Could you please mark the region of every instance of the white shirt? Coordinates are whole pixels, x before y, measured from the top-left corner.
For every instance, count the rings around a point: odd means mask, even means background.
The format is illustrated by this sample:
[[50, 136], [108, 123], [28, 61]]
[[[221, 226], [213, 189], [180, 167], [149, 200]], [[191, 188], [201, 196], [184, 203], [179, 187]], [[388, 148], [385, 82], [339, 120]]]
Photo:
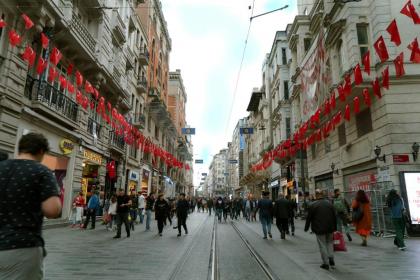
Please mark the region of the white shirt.
[[117, 207], [117, 202], [113, 203], [111, 203], [108, 211], [108, 214], [115, 215], [116, 215]]
[[145, 206], [145, 199], [144, 195], [140, 195], [138, 198], [138, 208], [141, 209], [143, 208], [144, 210]]

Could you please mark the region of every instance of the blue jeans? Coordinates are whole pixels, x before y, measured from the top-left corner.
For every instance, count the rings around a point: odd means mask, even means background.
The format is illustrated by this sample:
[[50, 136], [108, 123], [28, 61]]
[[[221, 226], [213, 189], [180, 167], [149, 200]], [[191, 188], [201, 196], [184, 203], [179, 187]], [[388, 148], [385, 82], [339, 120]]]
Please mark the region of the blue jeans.
[[150, 228], [151, 218], [152, 214], [152, 210], [146, 210], [146, 230], [149, 230]]
[[143, 224], [144, 218], [144, 208], [139, 208], [138, 210], [138, 214], [140, 219], [140, 223]]
[[271, 219], [270, 217], [260, 216], [260, 221], [262, 225], [262, 226], [264, 237], [267, 237], [267, 231], [268, 229], [268, 234], [271, 234]]

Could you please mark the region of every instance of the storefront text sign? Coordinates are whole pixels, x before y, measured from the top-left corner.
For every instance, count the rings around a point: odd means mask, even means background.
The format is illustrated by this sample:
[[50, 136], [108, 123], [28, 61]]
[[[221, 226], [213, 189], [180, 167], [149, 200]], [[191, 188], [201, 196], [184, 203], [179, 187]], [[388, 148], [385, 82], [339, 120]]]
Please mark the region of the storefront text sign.
[[376, 183], [376, 177], [377, 173], [376, 170], [370, 170], [368, 171], [362, 172], [357, 174], [351, 175], [348, 176], [348, 190], [353, 191], [357, 191], [361, 189], [367, 191], [365, 190], [370, 190], [370, 185]]
[[68, 155], [68, 154], [72, 153], [72, 152], [74, 148], [74, 143], [70, 140], [66, 139], [62, 139], [59, 144], [59, 146], [64, 155]]
[[420, 173], [404, 173], [404, 180], [406, 191], [411, 221], [412, 224], [419, 225], [420, 223]]
[[393, 155], [393, 163], [404, 163], [409, 162], [409, 156], [406, 154], [401, 154], [399, 155]]
[[100, 165], [102, 164], [102, 156], [98, 154], [91, 151], [85, 149], [84, 152], [84, 158], [89, 160]]

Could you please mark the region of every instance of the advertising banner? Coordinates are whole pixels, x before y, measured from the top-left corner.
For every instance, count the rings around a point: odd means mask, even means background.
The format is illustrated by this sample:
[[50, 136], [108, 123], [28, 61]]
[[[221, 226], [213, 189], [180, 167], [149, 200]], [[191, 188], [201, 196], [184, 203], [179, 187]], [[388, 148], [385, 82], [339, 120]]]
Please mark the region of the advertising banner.
[[415, 225], [419, 225], [420, 223], [420, 173], [416, 173], [412, 172], [414, 173], [404, 173], [404, 181], [406, 190], [406, 194], [408, 203], [409, 214], [410, 213], [411, 224]]

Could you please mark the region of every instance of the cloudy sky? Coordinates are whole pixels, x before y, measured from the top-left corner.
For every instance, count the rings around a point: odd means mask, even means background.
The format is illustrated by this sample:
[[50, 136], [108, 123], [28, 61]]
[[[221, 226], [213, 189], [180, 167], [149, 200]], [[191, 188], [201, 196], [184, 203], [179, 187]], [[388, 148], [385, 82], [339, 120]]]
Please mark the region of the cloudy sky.
[[288, 23], [292, 23], [294, 17], [297, 13], [296, 0], [255, 0], [254, 15], [278, 8], [289, 5], [288, 9], [254, 19], [252, 24], [243, 66], [235, 96], [234, 92], [243, 50], [250, 20], [251, 12], [248, 7], [252, 5], [253, 0], [161, 0], [171, 39], [173, 44], [170, 59], [170, 71], [180, 68], [188, 96], [187, 107], [187, 123], [196, 128], [196, 134], [192, 139], [194, 147], [194, 159], [204, 159], [204, 165], [194, 165], [195, 178], [194, 183], [198, 185], [202, 173], [207, 172], [212, 156], [221, 149], [227, 147], [227, 143], [232, 137], [233, 129], [240, 118], [247, 116], [246, 108], [253, 88], [261, 86], [262, 66], [265, 56], [270, 50], [277, 30], [285, 30]]

